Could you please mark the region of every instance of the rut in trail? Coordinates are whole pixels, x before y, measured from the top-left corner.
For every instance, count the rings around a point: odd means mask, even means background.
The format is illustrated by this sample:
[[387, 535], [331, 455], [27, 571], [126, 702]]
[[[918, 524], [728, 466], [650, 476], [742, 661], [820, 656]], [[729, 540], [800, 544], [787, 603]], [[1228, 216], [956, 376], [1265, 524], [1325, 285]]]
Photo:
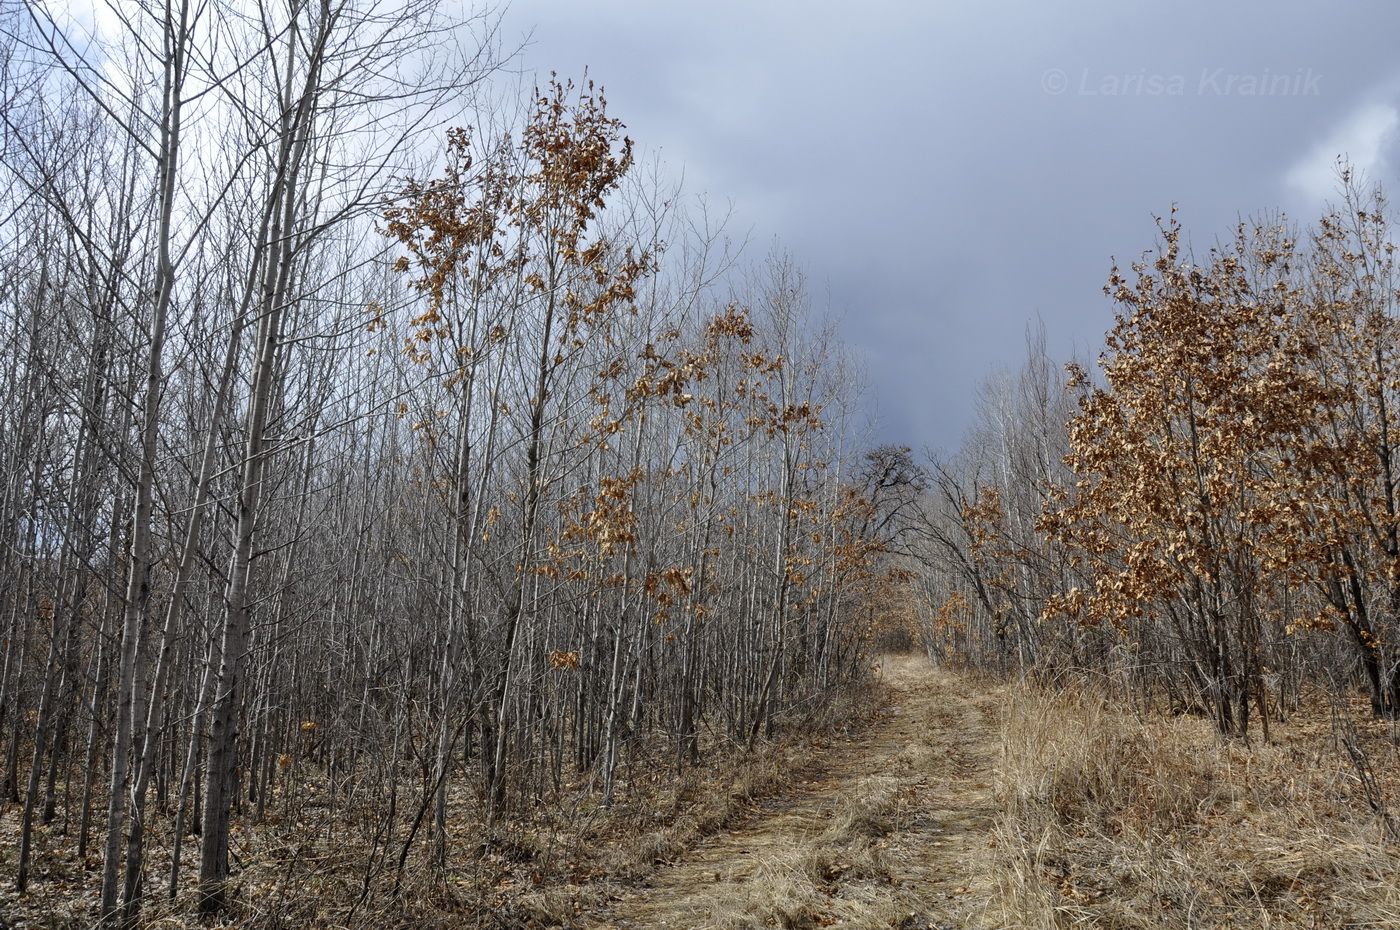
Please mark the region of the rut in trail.
[[770, 804], [737, 830], [714, 836], [653, 876], [647, 886], [633, 890], [591, 924], [592, 928], [715, 930], [772, 927], [898, 928], [902, 930], [933, 930], [985, 926], [980, 916], [989, 895], [978, 863], [985, 859], [993, 817], [991, 781], [999, 690], [989, 688], [966, 694], [966, 682], [936, 670], [923, 657], [902, 656], [884, 659], [880, 670], [890, 698], [879, 718], [859, 736], [833, 744], [818, 762], [819, 774], [792, 795]]

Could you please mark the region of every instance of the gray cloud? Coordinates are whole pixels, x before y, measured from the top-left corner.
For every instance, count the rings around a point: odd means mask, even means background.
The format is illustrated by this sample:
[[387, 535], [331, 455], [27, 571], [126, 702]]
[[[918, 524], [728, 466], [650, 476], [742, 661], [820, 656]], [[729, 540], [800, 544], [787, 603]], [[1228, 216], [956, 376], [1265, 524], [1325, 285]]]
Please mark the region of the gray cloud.
[[817, 291], [827, 292], [878, 395], [881, 436], [920, 445], [955, 446], [969, 422], [972, 390], [995, 366], [1017, 362], [1025, 325], [1039, 314], [1058, 353], [1095, 347], [1112, 313], [1100, 290], [1113, 255], [1129, 260], [1153, 241], [1153, 217], [1176, 203], [1198, 249], [1228, 234], [1237, 218], [1280, 207], [1309, 219], [1329, 192], [1331, 161], [1345, 153], [1390, 182], [1400, 102], [1392, 38], [1400, 31], [1400, 7], [1380, 2], [1329, 8], [1312, 2], [1160, 4], [1088, 1], [1068, 6], [1035, 2], [924, 3], [718, 2], [689, 4], [618, 0], [580, 4], [518, 0], [505, 16], [508, 36], [534, 35], [522, 61], [526, 68], [575, 75], [587, 66], [635, 138], [684, 170], [691, 186], [736, 202], [736, 224], [761, 243], [775, 235], [808, 267]]

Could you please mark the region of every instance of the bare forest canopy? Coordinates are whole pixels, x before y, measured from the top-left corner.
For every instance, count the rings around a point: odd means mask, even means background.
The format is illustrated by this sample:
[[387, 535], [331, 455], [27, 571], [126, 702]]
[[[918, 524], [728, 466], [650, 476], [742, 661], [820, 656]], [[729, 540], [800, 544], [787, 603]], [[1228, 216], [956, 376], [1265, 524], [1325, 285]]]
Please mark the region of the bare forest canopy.
[[1312, 685], [1365, 687], [1376, 715], [1400, 715], [1400, 353], [1393, 232], [1381, 194], [1345, 178], [1342, 205], [1309, 229], [1263, 224], [1199, 258], [1184, 251], [1175, 215], [1163, 221], [1156, 250], [1108, 281], [1119, 313], [1096, 372], [1052, 362], [1035, 332], [1022, 370], [991, 381], [977, 401], [981, 424], [958, 455], [921, 462], [905, 447], [862, 448], [859, 379], [809, 298], [798, 261], [738, 255], [702, 201], [640, 162], [623, 123], [587, 76], [553, 77], [509, 101], [495, 18], [431, 0], [198, 0], [112, 5], [93, 22], [35, 0], [0, 8], [0, 821], [4, 867], [18, 897], [79, 921], [138, 927], [152, 915], [383, 926], [429, 905], [488, 914], [501, 885], [480, 863], [516, 854], [511, 826], [554, 810], [581, 824], [732, 758], [817, 721], [860, 690], [875, 652], [918, 639], [936, 659], [1052, 679], [1106, 675], [1243, 737]]

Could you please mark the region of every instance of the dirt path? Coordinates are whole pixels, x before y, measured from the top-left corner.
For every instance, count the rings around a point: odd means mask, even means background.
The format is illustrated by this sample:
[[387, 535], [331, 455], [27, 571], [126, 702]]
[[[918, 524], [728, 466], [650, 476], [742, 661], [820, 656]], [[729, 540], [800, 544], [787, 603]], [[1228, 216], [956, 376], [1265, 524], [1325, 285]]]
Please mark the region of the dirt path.
[[858, 738], [834, 744], [820, 764], [822, 775], [802, 785], [799, 792], [769, 805], [741, 828], [712, 838], [654, 876], [649, 885], [624, 897], [594, 927], [732, 930], [766, 927], [801, 928], [829, 927], [928, 930], [984, 926], [979, 917], [987, 897], [979, 864], [987, 849], [992, 818], [991, 784], [998, 692], [981, 688], [969, 693], [964, 681], [935, 669], [919, 656], [885, 659], [881, 673], [891, 692], [886, 712]]

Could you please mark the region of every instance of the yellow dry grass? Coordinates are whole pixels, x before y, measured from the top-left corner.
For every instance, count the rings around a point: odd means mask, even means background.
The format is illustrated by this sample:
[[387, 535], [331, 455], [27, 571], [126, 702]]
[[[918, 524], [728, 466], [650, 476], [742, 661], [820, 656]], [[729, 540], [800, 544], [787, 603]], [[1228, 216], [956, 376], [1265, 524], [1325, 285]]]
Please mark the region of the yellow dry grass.
[[[1365, 796], [1354, 765], [1336, 744], [1326, 708], [1274, 726], [1274, 744], [1247, 746], [1218, 738], [1208, 721], [1184, 717], [1135, 718], [1119, 704], [1083, 688], [1054, 693], [1024, 687], [1010, 695], [1002, 718], [1002, 755], [996, 778], [999, 815], [995, 833], [993, 916], [1006, 927], [1123, 930], [1170, 928], [1400, 928], [1400, 850], [1386, 844], [1382, 823]], [[1383, 724], [1362, 723], [1360, 740], [1379, 772], [1396, 771], [1396, 751]], [[1396, 778], [1382, 778], [1381, 791], [1393, 795]]]
[[898, 656], [883, 662], [886, 707], [873, 724], [844, 741], [837, 741], [812, 761], [816, 771], [790, 794], [767, 805], [747, 821], [704, 842], [674, 864], [655, 873], [612, 908], [595, 914], [588, 928], [738, 930], [823, 928], [924, 930], [983, 926], [980, 916], [987, 895], [979, 876], [994, 812], [988, 777], [995, 753], [995, 723], [999, 689], [989, 684], [970, 689], [965, 679], [932, 667], [923, 657]]

